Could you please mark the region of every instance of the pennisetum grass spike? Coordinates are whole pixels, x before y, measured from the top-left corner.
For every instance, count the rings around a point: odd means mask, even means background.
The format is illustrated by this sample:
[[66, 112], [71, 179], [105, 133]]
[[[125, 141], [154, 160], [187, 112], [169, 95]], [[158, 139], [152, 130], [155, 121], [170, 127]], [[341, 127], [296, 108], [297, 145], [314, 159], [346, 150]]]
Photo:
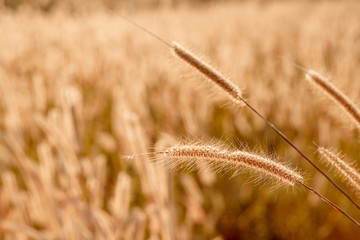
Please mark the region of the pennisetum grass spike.
[[357, 126], [358, 127], [360, 128], [360, 109], [339, 89], [329, 81], [318, 73], [312, 70], [308, 70], [306, 74], [306, 77], [309, 82], [312, 83], [318, 87], [336, 103], [347, 113]]
[[316, 86], [324, 92], [331, 99], [343, 109], [358, 127], [360, 127], [360, 110], [344, 93], [324, 77], [314, 70], [306, 69], [290, 60], [281, 56], [277, 56], [281, 59], [286, 61], [290, 63], [305, 73], [306, 79], [311, 83]]
[[168, 148], [162, 154], [171, 159], [179, 161], [180, 165], [184, 161], [194, 160], [199, 161], [208, 161], [213, 167], [225, 170], [229, 169], [234, 170], [242, 168], [246, 168], [257, 171], [260, 174], [265, 174], [285, 184], [293, 186], [298, 182], [303, 182], [303, 178], [298, 173], [283, 165], [268, 158], [245, 151], [228, 151], [213, 146], [205, 145], [198, 146], [196, 145], [181, 145]]
[[[294, 144], [278, 129], [249, 103], [245, 100], [241, 94], [241, 91], [237, 92], [240, 94], [235, 94], [236, 90], [233, 89], [238, 89], [235, 85], [228, 80], [224, 82], [223, 80], [215, 69], [211, 68], [204, 69], [203, 67], [208, 65], [206, 64], [193, 54], [182, 47], [178, 43], [171, 44], [166, 41], [155, 34], [129, 19], [124, 16], [119, 14], [119, 16], [153, 37], [172, 49], [175, 54], [207, 77], [227, 92], [229, 96], [231, 96], [235, 102], [241, 102], [247, 106], [251, 110], [262, 119], [264, 120], [266, 124], [270, 127], [299, 154], [303, 158], [307, 161], [319, 172], [336, 188], [355, 206], [360, 210], [360, 206], [338, 185], [324, 172]], [[333, 207], [344, 215], [352, 221], [360, 228], [360, 224], [345, 212], [330, 201], [305, 184], [301, 184], [318, 196], [324, 201]], [[302, 68], [301, 70], [308, 72], [307, 70]], [[233, 85], [236, 88], [232, 88]], [[300, 68], [299, 66], [296, 67]]]
[[359, 227], [360, 225], [357, 221], [335, 204], [326, 198], [318, 192], [309, 186], [305, 184], [303, 178], [300, 174], [286, 166], [266, 157], [244, 151], [231, 151], [219, 148], [215, 146], [207, 145], [179, 145], [168, 148], [164, 151], [136, 154], [128, 156], [124, 156], [128, 159], [132, 159], [139, 155], [161, 155], [172, 160], [173, 160], [173, 166], [182, 166], [188, 168], [196, 168], [196, 165], [205, 162], [214, 169], [219, 169], [223, 171], [243, 169], [244, 167], [249, 170], [256, 171], [257, 174], [269, 176], [286, 186], [294, 186], [298, 184], [304, 187], [319, 197], [323, 201], [341, 213]]
[[183, 47], [179, 44], [173, 41], [172, 48], [174, 55], [178, 57], [186, 62], [195, 68], [202, 73], [209, 79], [226, 92], [230, 96], [231, 100], [238, 104], [243, 105], [243, 99], [241, 90], [237, 86], [216, 70], [188, 50]]
[[353, 191], [355, 193], [358, 195], [360, 194], [360, 174], [343, 159], [342, 158], [342, 157], [326, 148], [322, 147], [318, 147], [317, 151], [321, 157], [322, 161], [328, 164], [328, 166], [336, 170], [339, 174], [339, 175], [344, 181]]

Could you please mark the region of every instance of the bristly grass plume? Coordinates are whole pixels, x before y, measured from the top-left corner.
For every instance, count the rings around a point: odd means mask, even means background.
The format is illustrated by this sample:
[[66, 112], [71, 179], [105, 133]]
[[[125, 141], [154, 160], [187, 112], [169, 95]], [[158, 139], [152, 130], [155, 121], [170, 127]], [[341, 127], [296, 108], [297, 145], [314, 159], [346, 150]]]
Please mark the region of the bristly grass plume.
[[207, 77], [211, 81], [212, 81], [219, 87], [227, 93], [232, 101], [239, 105], [244, 105], [244, 99], [241, 92], [240, 88], [233, 83], [229, 80], [223, 75], [208, 64], [203, 61], [198, 57], [194, 54], [179, 44], [175, 42], [172, 43], [172, 48], [174, 55], [178, 57], [189, 64]]
[[280, 184], [288, 186], [293, 186], [297, 184], [301, 185], [316, 195], [322, 200], [345, 216], [359, 227], [360, 225], [357, 221], [336, 205], [311, 187], [304, 183], [303, 177], [297, 172], [269, 158], [263, 157], [259, 155], [244, 151], [231, 151], [220, 148], [216, 146], [208, 145], [185, 145], [187, 144], [170, 147], [163, 151], [144, 153], [125, 156], [128, 159], [132, 159], [140, 155], [159, 155], [164, 156], [172, 161], [166, 168], [171, 168], [177, 166], [182, 167], [188, 170], [201, 169], [200, 165], [205, 163], [215, 171], [233, 171], [245, 169], [255, 171], [259, 174], [269, 176], [276, 180]]
[[312, 83], [318, 87], [325, 93], [337, 104], [347, 113], [354, 122], [359, 129], [360, 127], [360, 110], [344, 93], [329, 81], [318, 73], [312, 70], [308, 70], [306, 76], [307, 80]]
[[161, 154], [172, 161], [171, 166], [180, 166], [191, 170], [197, 168], [204, 163], [215, 171], [235, 171], [240, 172], [246, 170], [251, 171], [255, 171], [257, 176], [268, 176], [285, 185], [293, 186], [297, 183], [303, 183], [303, 177], [296, 171], [268, 157], [261, 156], [250, 152], [237, 150], [238, 151], [232, 151], [213, 145], [193, 145], [181, 144], [169, 148], [162, 152], [156, 152], [157, 155]]
[[317, 151], [319, 154], [323, 162], [327, 164], [328, 166], [336, 171], [345, 184], [351, 188], [353, 192], [360, 196], [360, 174], [341, 157], [340, 155], [333, 152], [326, 148], [322, 147], [318, 147]]

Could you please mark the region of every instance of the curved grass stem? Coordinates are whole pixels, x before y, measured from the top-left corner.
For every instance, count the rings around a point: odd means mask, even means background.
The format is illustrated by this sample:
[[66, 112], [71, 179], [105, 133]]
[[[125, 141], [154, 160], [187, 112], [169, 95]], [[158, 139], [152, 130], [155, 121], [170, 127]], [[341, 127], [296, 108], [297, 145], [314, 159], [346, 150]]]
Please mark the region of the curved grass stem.
[[329, 200], [312, 188], [308, 186], [302, 182], [297, 182], [300, 184], [316, 195], [322, 200], [333, 208], [341, 213], [351, 221], [357, 225], [359, 227], [360, 227], [360, 223], [358, 222], [343, 210], [335, 204]]

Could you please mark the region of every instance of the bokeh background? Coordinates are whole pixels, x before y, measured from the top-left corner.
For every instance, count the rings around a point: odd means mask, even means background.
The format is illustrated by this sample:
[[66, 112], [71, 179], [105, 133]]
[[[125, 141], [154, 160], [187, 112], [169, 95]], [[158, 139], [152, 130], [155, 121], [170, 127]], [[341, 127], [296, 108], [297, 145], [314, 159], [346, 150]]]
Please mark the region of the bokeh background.
[[269, 119], [309, 156], [334, 178], [358, 202], [359, 196], [349, 191], [337, 176], [318, 161], [316, 145], [326, 146], [342, 152], [355, 166], [359, 164], [359, 131], [339, 108], [308, 84], [302, 72], [277, 56], [282, 56], [303, 66], [317, 71], [327, 77], [357, 103], [360, 97], [360, 4], [356, 1], [289, 1], [127, 0], [62, 1], [54, 0], [1, 0], [0, 8], [0, 239], [358, 239], [360, 231], [354, 224], [303, 188], [277, 188], [274, 182], [257, 181], [262, 178], [253, 172], [233, 177], [231, 173], [214, 173], [208, 170], [187, 172], [176, 169], [165, 171], [145, 155], [128, 160], [123, 155], [147, 152], [172, 146], [180, 141], [220, 142], [233, 148], [244, 148], [267, 155], [275, 155], [304, 174], [306, 182], [360, 221], [360, 212], [354, 207], [249, 110], [232, 105], [217, 89], [209, 88], [208, 81], [172, 55], [170, 49], [123, 19], [119, 14], [126, 16], [170, 42], [174, 40], [192, 50], [232, 79], [242, 89], [249, 102]]

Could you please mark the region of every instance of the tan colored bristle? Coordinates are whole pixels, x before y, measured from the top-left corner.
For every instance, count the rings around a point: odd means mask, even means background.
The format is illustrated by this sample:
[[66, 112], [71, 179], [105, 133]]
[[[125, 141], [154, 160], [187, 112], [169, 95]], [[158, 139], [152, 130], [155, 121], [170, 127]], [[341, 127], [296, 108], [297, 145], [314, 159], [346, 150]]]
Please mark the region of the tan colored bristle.
[[353, 120], [357, 125], [359, 128], [360, 126], [360, 111], [358, 107], [342, 92], [335, 86], [330, 82], [318, 73], [310, 69], [306, 75], [306, 78], [311, 82], [322, 89], [334, 102], [341, 106], [344, 110]]
[[353, 191], [358, 194], [360, 193], [360, 174], [344, 160], [337, 154], [324, 147], [319, 147], [317, 150], [320, 155], [322, 160], [327, 163], [330, 167], [334, 168], [339, 174], [340, 176], [347, 185], [352, 188]]
[[296, 183], [303, 183], [303, 178], [298, 173], [283, 165], [268, 158], [244, 151], [230, 151], [221, 149], [213, 146], [181, 145], [179, 146], [175, 146], [170, 148], [165, 151], [165, 155], [170, 158], [179, 160], [180, 165], [192, 160], [203, 161], [207, 161], [216, 168], [219, 168], [223, 170], [240, 170], [243, 166], [266, 174], [282, 182], [292, 186]]
[[219, 72], [209, 65], [203, 61], [201, 59], [191, 52], [177, 43], [173, 41], [172, 46], [174, 55], [180, 58], [202, 73], [228, 94], [234, 102], [238, 104], [243, 105], [243, 98], [241, 90], [233, 83], [224, 76]]

